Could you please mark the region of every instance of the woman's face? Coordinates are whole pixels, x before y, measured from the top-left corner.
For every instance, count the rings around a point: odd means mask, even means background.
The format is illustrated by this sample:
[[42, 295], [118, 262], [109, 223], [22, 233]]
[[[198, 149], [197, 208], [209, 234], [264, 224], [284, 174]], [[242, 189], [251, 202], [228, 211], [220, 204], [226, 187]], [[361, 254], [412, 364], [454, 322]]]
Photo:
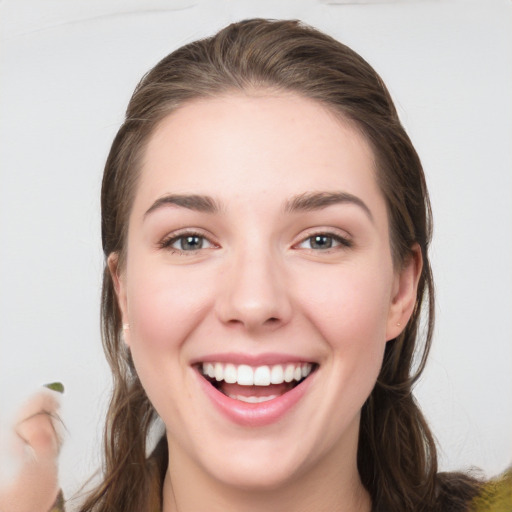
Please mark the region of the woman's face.
[[255, 96], [236, 94], [188, 103], [164, 119], [149, 140], [129, 222], [126, 265], [117, 270], [115, 256], [110, 259], [124, 321], [130, 325], [125, 335], [144, 389], [166, 426], [171, 457], [169, 469], [248, 489], [272, 488], [317, 472], [320, 479], [330, 467], [338, 472], [355, 471], [360, 410], [372, 389], [380, 369], [386, 341], [397, 336], [413, 309], [419, 264], [416, 257], [398, 273], [393, 268], [385, 200], [376, 182], [372, 150], [356, 129], [317, 103], [297, 96], [262, 92]]

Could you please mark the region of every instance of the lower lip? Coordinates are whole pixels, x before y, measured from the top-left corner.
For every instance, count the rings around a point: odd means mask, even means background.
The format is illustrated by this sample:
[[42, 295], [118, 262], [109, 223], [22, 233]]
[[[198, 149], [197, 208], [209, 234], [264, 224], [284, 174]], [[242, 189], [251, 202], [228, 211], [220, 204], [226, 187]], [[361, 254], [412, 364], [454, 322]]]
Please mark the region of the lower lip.
[[222, 413], [226, 416], [233, 422], [242, 426], [251, 427], [257, 427], [269, 425], [278, 421], [290, 411], [304, 396], [311, 384], [315, 374], [310, 374], [310, 376], [289, 391], [280, 396], [268, 401], [257, 403], [248, 403], [233, 399], [219, 391], [197, 372], [200, 383], [204, 391], [216, 407]]

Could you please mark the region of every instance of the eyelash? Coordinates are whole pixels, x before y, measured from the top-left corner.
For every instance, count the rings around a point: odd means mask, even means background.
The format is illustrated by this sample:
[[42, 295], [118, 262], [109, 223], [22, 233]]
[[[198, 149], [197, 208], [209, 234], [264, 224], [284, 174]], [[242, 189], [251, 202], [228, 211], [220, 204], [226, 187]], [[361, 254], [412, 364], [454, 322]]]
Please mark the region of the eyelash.
[[335, 250], [339, 247], [344, 248], [349, 248], [353, 247], [353, 243], [350, 239], [334, 233], [328, 232], [315, 232], [309, 234], [298, 243], [294, 245], [296, 247], [301, 245], [310, 240], [310, 244], [313, 239], [322, 237], [333, 240], [331, 243], [336, 243], [340, 245], [323, 248], [315, 249], [311, 247], [305, 249], [310, 251], [317, 252], [329, 252]]
[[[195, 231], [187, 231], [176, 234], [172, 234], [160, 241], [158, 245], [160, 249], [164, 249], [176, 253], [186, 255], [194, 254], [201, 250], [206, 248], [202, 247], [205, 241], [213, 247], [216, 245], [202, 233]], [[311, 233], [292, 247], [295, 248], [308, 241], [311, 243], [313, 239], [322, 237], [331, 240], [331, 246], [324, 248], [320, 248], [316, 249], [312, 247], [304, 248], [305, 249], [314, 252], [330, 252], [337, 249], [338, 247], [345, 248], [349, 248], [353, 247], [353, 242], [348, 238], [329, 232], [317, 232], [315, 233]], [[201, 240], [201, 246], [197, 249], [186, 250], [172, 247], [175, 243], [192, 237], [195, 237]], [[333, 247], [333, 242], [338, 244]], [[207, 247], [208, 249], [212, 247]]]

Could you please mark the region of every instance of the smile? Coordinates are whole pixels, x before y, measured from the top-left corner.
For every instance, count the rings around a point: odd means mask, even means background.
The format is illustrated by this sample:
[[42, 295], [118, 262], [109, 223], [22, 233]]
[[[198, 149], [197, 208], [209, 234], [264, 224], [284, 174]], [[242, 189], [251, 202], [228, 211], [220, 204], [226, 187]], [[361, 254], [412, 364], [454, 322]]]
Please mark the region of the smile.
[[200, 363], [197, 367], [206, 392], [216, 405], [235, 422], [250, 426], [257, 426], [267, 424], [277, 420], [293, 406], [305, 392], [308, 379], [317, 368], [318, 364], [307, 362], [291, 362], [280, 364], [252, 366], [247, 364], [237, 364], [213, 361]]

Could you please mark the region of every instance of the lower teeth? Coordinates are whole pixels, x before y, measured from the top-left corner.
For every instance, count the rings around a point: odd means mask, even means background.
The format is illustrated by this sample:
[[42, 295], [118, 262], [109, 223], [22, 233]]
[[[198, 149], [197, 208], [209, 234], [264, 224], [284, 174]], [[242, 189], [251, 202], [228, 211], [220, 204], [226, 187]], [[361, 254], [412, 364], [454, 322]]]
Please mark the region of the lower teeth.
[[230, 394], [226, 395], [233, 399], [248, 403], [259, 403], [271, 400], [277, 397], [278, 395], [259, 396], [254, 396], [232, 395], [228, 395]]

